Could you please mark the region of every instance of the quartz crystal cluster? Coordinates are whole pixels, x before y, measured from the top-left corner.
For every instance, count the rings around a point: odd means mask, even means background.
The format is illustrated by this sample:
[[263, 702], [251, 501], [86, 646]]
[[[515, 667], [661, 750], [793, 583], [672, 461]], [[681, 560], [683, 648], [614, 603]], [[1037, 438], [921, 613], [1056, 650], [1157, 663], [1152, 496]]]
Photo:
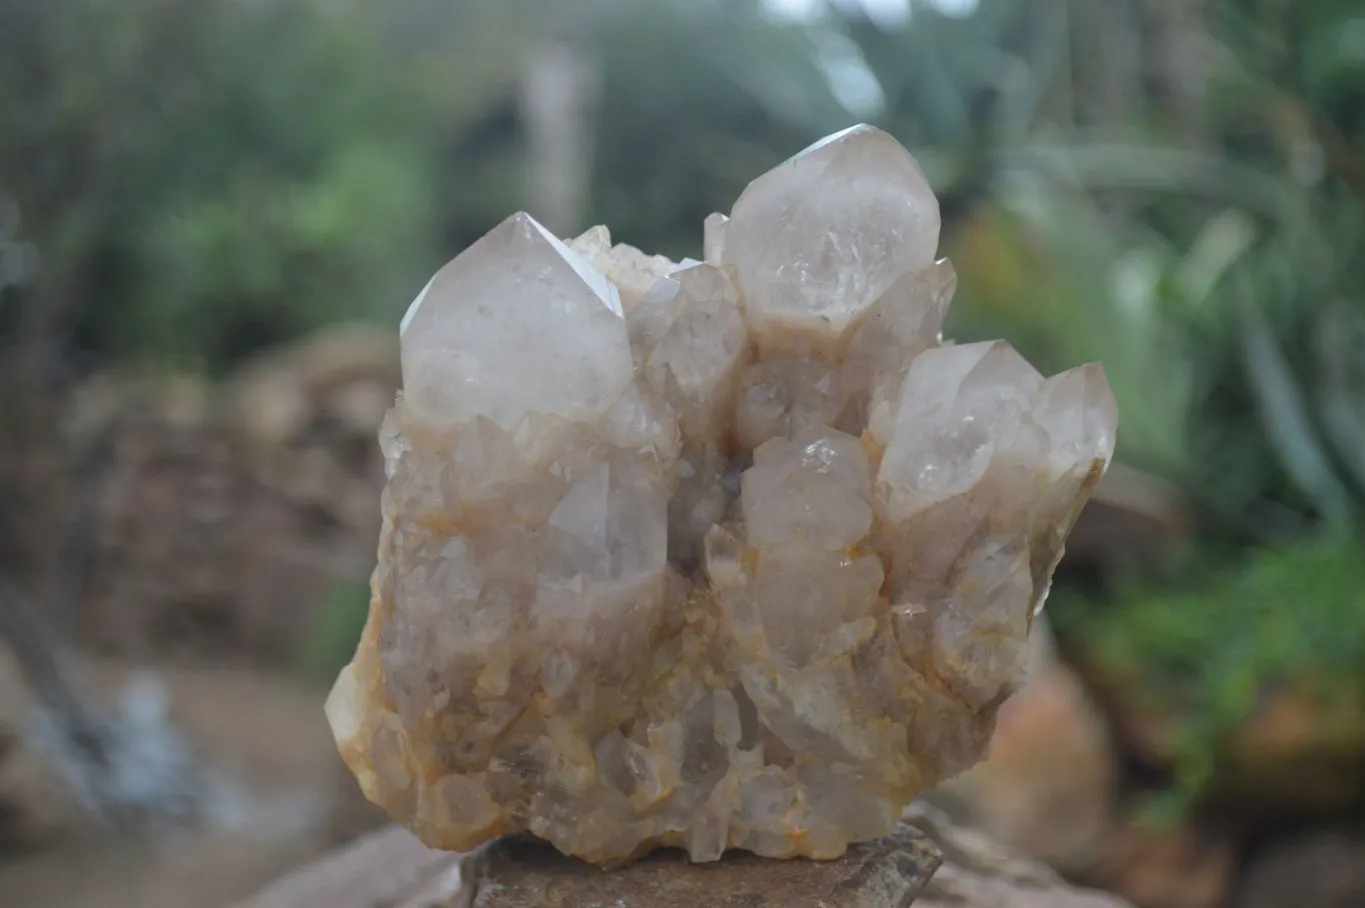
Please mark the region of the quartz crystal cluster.
[[705, 260], [676, 263], [612, 242], [601, 226], [565, 243], [524, 214], [513, 215], [439, 271], [401, 321], [403, 391], [380, 432], [389, 474], [369, 618], [355, 657], [339, 676], [326, 708], [342, 753], [367, 795], [431, 846], [462, 851], [504, 833], [529, 830], [572, 856], [615, 865], [660, 846], [678, 846], [705, 862], [733, 847], [773, 857], [835, 858], [854, 842], [887, 834], [916, 793], [981, 758], [999, 706], [1020, 683], [1029, 631], [1075, 518], [1111, 459], [1117, 410], [1101, 368], [1091, 364], [1045, 379], [1006, 343], [947, 344], [939, 333], [957, 279], [950, 263], [937, 259], [938, 203], [912, 157], [886, 133], [861, 125], [822, 140], [749, 184], [729, 214], [706, 219]]

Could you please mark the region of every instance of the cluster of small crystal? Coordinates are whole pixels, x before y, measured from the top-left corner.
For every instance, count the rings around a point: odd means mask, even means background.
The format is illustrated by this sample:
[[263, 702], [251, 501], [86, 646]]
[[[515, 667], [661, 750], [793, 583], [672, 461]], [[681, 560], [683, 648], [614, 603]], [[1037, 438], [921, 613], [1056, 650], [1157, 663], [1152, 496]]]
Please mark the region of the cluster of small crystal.
[[1072, 523], [1112, 456], [1117, 412], [1101, 368], [1087, 365], [1046, 380], [1005, 343], [945, 344], [939, 332], [956, 280], [947, 260], [936, 261], [938, 204], [912, 157], [886, 133], [860, 125], [816, 144], [748, 185], [729, 215], [706, 220], [704, 261], [675, 263], [617, 244], [599, 227], [565, 244], [523, 213], [511, 217], [442, 269], [413, 304], [400, 327], [404, 390], [381, 432], [389, 476], [369, 620], [354, 660], [340, 675], [326, 708], [341, 750], [367, 795], [431, 846], [462, 851], [503, 833], [528, 830], [570, 854], [610, 866], [668, 844], [708, 862], [733, 847], [772, 857], [837, 857], [852, 842], [886, 834], [915, 793], [981, 758], [999, 706], [1020, 681], [1028, 633]]

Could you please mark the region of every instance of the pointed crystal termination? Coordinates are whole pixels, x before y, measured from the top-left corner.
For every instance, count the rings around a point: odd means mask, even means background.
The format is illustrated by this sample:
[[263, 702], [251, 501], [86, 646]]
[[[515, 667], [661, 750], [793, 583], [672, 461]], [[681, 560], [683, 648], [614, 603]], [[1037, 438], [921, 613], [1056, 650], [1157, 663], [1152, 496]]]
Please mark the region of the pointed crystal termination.
[[836, 337], [904, 275], [932, 265], [941, 226], [937, 200], [914, 159], [888, 134], [867, 126], [856, 126], [818, 142], [751, 183], [737, 201], [724, 232], [723, 261], [734, 268], [761, 341], [780, 342], [782, 333], [795, 331], [821, 338]]
[[[643, 371], [655, 391], [670, 398], [677, 411], [683, 435], [699, 443], [713, 443], [728, 429], [735, 413], [732, 403], [748, 351], [747, 336], [736, 291], [722, 271], [708, 264], [692, 263], [676, 271], [657, 284], [655, 289], [631, 314], [631, 334], [644, 358]], [[659, 324], [654, 331], [636, 331], [636, 324], [647, 318]], [[655, 309], [673, 313], [673, 318], [655, 316]]]
[[618, 289], [527, 214], [514, 214], [438, 272], [409, 309], [401, 323], [401, 352], [405, 399], [429, 420], [457, 424], [482, 415], [509, 429], [530, 412], [556, 413], [568, 417], [593, 416], [605, 410], [629, 381], [632, 374]]
[[1103, 371], [1094, 363], [1046, 379], [1004, 342], [942, 346], [940, 333], [957, 278], [948, 261], [936, 261], [938, 206], [911, 156], [885, 133], [859, 126], [821, 142], [751, 183], [730, 214], [706, 219], [704, 263], [647, 256], [596, 227], [565, 245], [525, 215], [514, 215], [440, 271], [411, 308], [401, 327], [405, 390], [380, 431], [389, 479], [368, 625], [326, 708], [341, 751], [367, 796], [433, 846], [464, 851], [505, 832], [530, 831], [569, 853], [610, 867], [664, 845], [711, 862], [733, 847], [772, 857], [836, 857], [852, 843], [886, 834], [914, 794], [982, 758], [1000, 704], [1021, 680], [1029, 631], [1076, 517], [1113, 456], [1117, 414]]

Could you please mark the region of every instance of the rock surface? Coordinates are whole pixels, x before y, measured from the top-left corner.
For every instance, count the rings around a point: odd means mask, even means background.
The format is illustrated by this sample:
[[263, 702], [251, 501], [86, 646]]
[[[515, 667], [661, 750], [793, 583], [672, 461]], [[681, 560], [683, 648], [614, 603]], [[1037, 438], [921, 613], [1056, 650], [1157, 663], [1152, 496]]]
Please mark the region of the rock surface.
[[1292, 832], [1257, 847], [1249, 860], [1249, 868], [1225, 904], [1235, 908], [1280, 908], [1287, 905], [1296, 908], [1355, 908], [1365, 903], [1365, 839], [1358, 832], [1335, 829], [1323, 829], [1305, 832]]
[[937, 844], [943, 856], [943, 862], [926, 887], [921, 897], [912, 903], [919, 908], [986, 908], [1127, 908], [1128, 904], [1122, 898], [1103, 892], [1073, 887], [1060, 879], [1051, 869], [1003, 849], [991, 839], [967, 827], [950, 823], [943, 814], [921, 803], [916, 803], [906, 812], [906, 822], [921, 830]]
[[833, 862], [775, 861], [737, 852], [721, 861], [689, 867], [683, 854], [658, 852], [623, 871], [607, 875], [597, 868], [561, 855], [546, 844], [530, 838], [508, 839], [468, 857], [461, 869], [463, 904], [475, 908], [577, 908], [595, 903], [620, 908], [656, 908], [663, 905], [717, 908], [785, 908], [799, 906], [827, 908], [903, 908], [912, 904], [940, 865], [939, 849], [918, 829], [903, 825], [887, 837], [853, 846]]
[[1044, 866], [1006, 854], [985, 838], [953, 826], [933, 810], [916, 806], [891, 837], [851, 848], [844, 856], [829, 862], [769, 861], [735, 853], [709, 865], [689, 865], [681, 853], [660, 852], [613, 873], [604, 873], [525, 837], [501, 841], [462, 857], [428, 849], [399, 826], [377, 832], [276, 882], [237, 908], [565, 908], [721, 908], [733, 904], [749, 908], [893, 908], [952, 906], [959, 908], [1128, 908], [1116, 897], [1070, 887]]
[[1172, 829], [1150, 830], [1131, 824], [1116, 829], [1106, 840], [1098, 860], [1080, 876], [1086, 883], [1119, 893], [1142, 908], [1216, 908], [1226, 904], [1236, 871], [1238, 842], [1227, 833], [1190, 818]]
[[327, 712], [342, 753], [366, 794], [430, 846], [463, 851], [505, 834], [530, 831], [567, 854], [616, 866], [668, 845], [707, 863], [733, 847], [769, 857], [838, 858], [853, 844], [892, 834], [902, 809], [921, 790], [976, 763], [988, 743], [997, 710], [1023, 679], [1029, 633], [1073, 522], [1112, 457], [1117, 413], [1103, 372], [1093, 363], [1046, 380], [1004, 342], [942, 345], [939, 332], [956, 280], [948, 262], [936, 261], [938, 206], [910, 154], [879, 130], [859, 126], [818, 143], [749, 185], [728, 217], [706, 223], [707, 262], [670, 263], [612, 243], [604, 227], [564, 244], [525, 214], [514, 215], [439, 271], [410, 308], [400, 327], [404, 391], [380, 431], [389, 479], [368, 623], [354, 659], [336, 681]]
[[430, 887], [430, 883], [454, 870], [458, 874], [459, 857], [427, 848], [400, 827], [388, 826], [367, 834], [335, 852], [281, 877], [246, 901], [239, 903], [235, 908], [395, 908], [419, 896]]

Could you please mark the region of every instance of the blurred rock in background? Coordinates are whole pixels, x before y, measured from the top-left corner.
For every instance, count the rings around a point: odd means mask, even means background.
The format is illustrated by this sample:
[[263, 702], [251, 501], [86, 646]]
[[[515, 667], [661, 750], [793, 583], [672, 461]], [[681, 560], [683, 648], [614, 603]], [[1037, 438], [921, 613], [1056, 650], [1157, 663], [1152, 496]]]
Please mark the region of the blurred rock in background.
[[396, 339], [392, 331], [345, 324], [247, 362], [218, 385], [187, 377], [157, 381], [99, 377], [73, 392], [72, 444], [104, 446], [110, 453], [96, 479], [83, 530], [89, 534], [88, 565], [74, 620], [79, 636], [99, 650], [139, 656], [177, 652], [245, 657], [279, 665], [297, 656], [304, 635], [332, 590], [367, 578], [378, 533], [383, 464], [376, 441], [377, 427], [398, 386]]

